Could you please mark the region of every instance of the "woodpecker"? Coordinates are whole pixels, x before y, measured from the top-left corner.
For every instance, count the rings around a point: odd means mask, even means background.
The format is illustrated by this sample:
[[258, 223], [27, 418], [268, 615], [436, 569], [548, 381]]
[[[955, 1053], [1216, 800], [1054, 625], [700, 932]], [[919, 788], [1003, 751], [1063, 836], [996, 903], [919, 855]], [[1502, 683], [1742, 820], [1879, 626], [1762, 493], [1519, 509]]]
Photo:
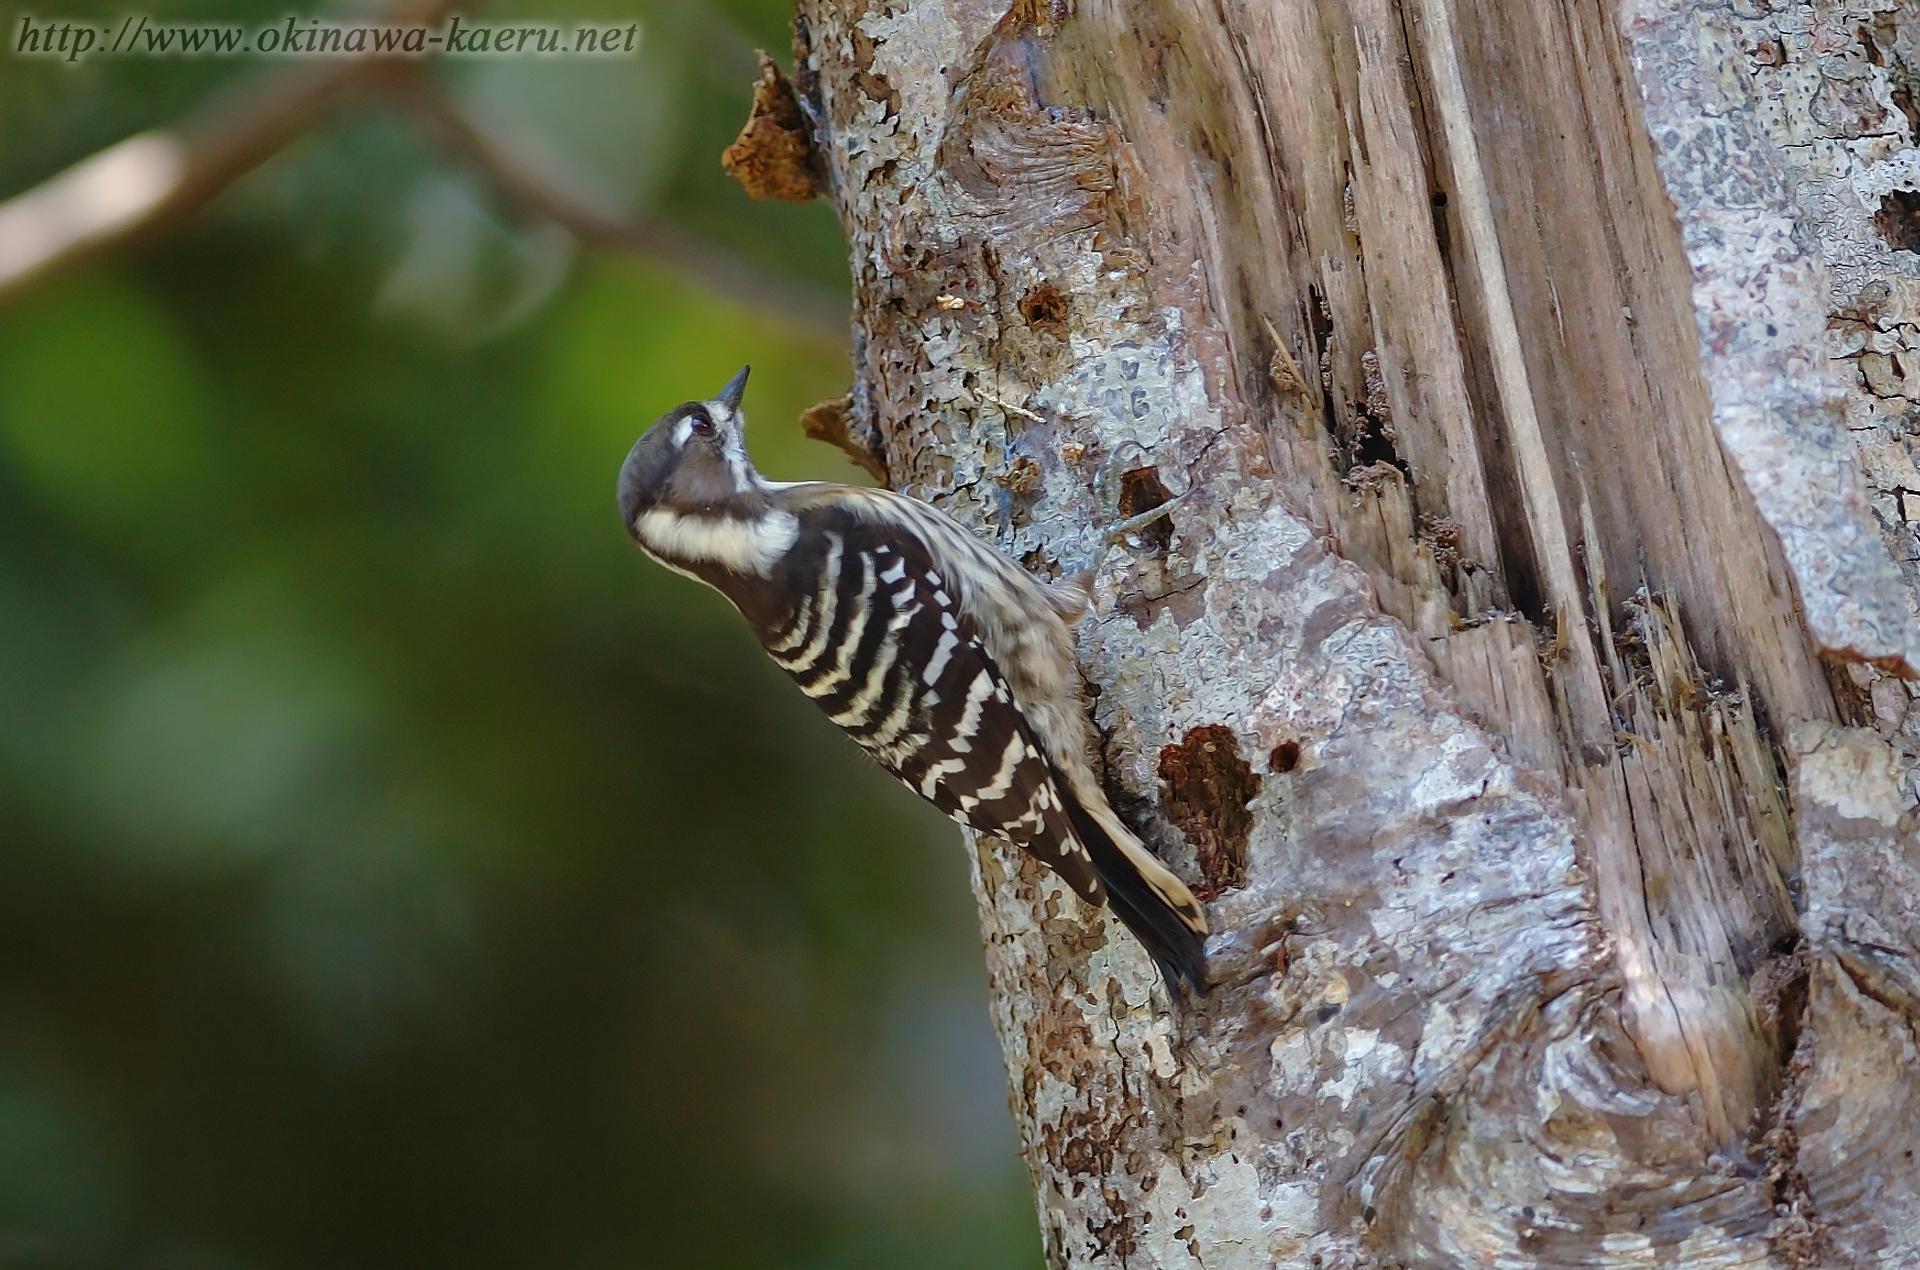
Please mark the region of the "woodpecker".
[[1104, 797], [1088, 760], [1090, 734], [1068, 622], [1086, 610], [1085, 588], [1048, 586], [929, 505], [890, 491], [819, 482], [778, 483], [761, 478], [746, 455], [740, 406], [750, 368], [743, 368], [713, 399], [683, 404], [660, 418], [633, 446], [618, 477], [618, 506], [628, 534], [656, 562], [719, 590], [739, 611], [776, 664], [881, 766], [956, 822], [1013, 843], [1053, 870], [1081, 899], [1096, 907], [1108, 901], [1158, 965], [1173, 995], [1205, 989], [1205, 918], [1191, 893], [1120, 820]]

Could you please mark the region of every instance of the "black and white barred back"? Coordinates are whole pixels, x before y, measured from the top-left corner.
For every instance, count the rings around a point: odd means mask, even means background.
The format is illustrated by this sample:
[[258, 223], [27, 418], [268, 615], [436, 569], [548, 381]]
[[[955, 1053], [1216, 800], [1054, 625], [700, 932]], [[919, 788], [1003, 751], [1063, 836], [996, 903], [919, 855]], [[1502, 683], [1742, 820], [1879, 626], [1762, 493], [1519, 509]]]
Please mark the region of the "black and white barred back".
[[745, 371], [718, 398], [670, 412], [636, 444], [622, 472], [619, 501], [630, 535], [661, 563], [713, 586], [733, 602], [779, 667], [884, 768], [960, 824], [1009, 840], [1048, 866], [1089, 904], [1110, 903], [1158, 964], [1170, 987], [1204, 987], [1204, 918], [1191, 894], [1113, 814], [1086, 761], [1088, 729], [1063, 615], [1085, 601], [1050, 589], [928, 505], [892, 492], [813, 483], [786, 485], [762, 480], [744, 457], [737, 407]]

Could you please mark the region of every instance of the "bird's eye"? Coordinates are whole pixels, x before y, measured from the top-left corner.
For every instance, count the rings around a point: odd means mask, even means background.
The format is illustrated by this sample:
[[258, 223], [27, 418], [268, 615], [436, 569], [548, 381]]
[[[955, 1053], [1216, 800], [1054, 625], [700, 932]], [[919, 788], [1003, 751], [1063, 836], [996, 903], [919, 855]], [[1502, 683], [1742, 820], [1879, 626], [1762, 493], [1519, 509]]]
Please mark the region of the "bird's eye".
[[691, 430], [695, 435], [704, 436], [713, 436], [716, 431], [716, 426], [711, 418], [705, 412], [692, 415]]

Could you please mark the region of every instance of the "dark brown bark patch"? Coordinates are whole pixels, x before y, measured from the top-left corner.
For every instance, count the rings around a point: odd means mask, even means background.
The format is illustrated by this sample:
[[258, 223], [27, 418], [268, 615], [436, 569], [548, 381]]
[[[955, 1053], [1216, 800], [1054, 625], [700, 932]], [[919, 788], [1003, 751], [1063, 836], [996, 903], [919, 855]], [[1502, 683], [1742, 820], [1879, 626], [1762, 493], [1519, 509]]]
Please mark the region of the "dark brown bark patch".
[[1875, 229], [1891, 246], [1899, 250], [1920, 252], [1920, 191], [1894, 190], [1883, 197], [1874, 219]]
[[853, 80], [867, 99], [884, 104], [887, 117], [897, 116], [899, 109], [899, 93], [885, 76], [873, 72], [875, 44], [872, 38], [856, 24], [849, 31], [856, 70]]
[[738, 181], [749, 196], [757, 200], [776, 199], [806, 203], [821, 193], [823, 165], [792, 87], [768, 53], [759, 52], [760, 75], [754, 86], [750, 115], [739, 136], [721, 155], [721, 166]]
[[1247, 880], [1247, 847], [1253, 819], [1248, 807], [1259, 786], [1250, 766], [1240, 754], [1232, 732], [1222, 725], [1206, 725], [1190, 730], [1181, 743], [1162, 749], [1157, 762], [1168, 815], [1190, 843], [1203, 876], [1195, 894], [1210, 901], [1224, 892], [1244, 886]]

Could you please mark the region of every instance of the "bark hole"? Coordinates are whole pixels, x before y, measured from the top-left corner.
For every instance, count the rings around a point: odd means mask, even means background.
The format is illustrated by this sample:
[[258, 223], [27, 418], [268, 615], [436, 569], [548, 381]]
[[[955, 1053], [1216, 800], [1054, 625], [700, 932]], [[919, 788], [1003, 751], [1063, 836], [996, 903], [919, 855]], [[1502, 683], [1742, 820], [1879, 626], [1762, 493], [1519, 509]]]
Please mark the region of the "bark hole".
[[1257, 780], [1228, 728], [1215, 724], [1190, 729], [1181, 743], [1164, 748], [1159, 755], [1158, 772], [1164, 787], [1167, 812], [1192, 847], [1203, 878], [1196, 892], [1204, 900], [1212, 900], [1226, 891], [1246, 885], [1247, 845], [1253, 818], [1248, 806], [1258, 789]]
[[1328, 436], [1336, 441], [1340, 441], [1340, 431], [1331, 383], [1330, 348], [1334, 329], [1331, 315], [1325, 298], [1318, 286], [1309, 284], [1307, 314], [1322, 413], [1322, 423]]
[[1038, 331], [1064, 338], [1067, 332], [1067, 321], [1070, 311], [1066, 297], [1053, 284], [1044, 284], [1027, 293], [1019, 303], [1019, 311], [1027, 324]]
[[1785, 942], [1774, 959], [1761, 964], [1753, 977], [1751, 988], [1761, 1025], [1774, 1039], [1777, 1059], [1783, 1071], [1787, 1069], [1798, 1046], [1808, 1004], [1809, 970], [1805, 954], [1799, 950], [1799, 940], [1797, 936]]
[[1274, 747], [1269, 756], [1270, 770], [1277, 774], [1289, 773], [1297, 767], [1300, 754], [1300, 744], [1295, 741], [1285, 741]]
[[[1122, 520], [1148, 512], [1167, 503], [1172, 495], [1160, 478], [1155, 467], [1143, 467], [1128, 471], [1121, 476], [1118, 510]], [[1141, 540], [1157, 554], [1165, 552], [1171, 544], [1172, 526], [1170, 518], [1164, 516], [1137, 531]]]
[[1894, 190], [1882, 198], [1879, 209], [1874, 218], [1875, 230], [1895, 249], [1920, 253], [1920, 191]]
[[1763, 1233], [1773, 1261], [1792, 1270], [1818, 1270], [1823, 1267], [1854, 1264], [1851, 1259], [1841, 1260], [1832, 1229], [1815, 1206], [1809, 1183], [1802, 1167], [1798, 1122], [1801, 1118], [1801, 1097], [1810, 1073], [1810, 1055], [1796, 1051], [1791, 1056], [1782, 1093], [1771, 1110], [1771, 1126], [1761, 1140], [1762, 1156], [1774, 1217]]
[[1397, 467], [1407, 478], [1409, 489], [1413, 484], [1411, 470], [1399, 454], [1397, 446], [1399, 438], [1393, 422], [1390, 399], [1382, 374], [1378, 352], [1369, 348], [1362, 356], [1361, 363], [1365, 396], [1363, 402], [1354, 406], [1347, 437], [1341, 439], [1349, 452], [1352, 466], [1365, 467], [1381, 464]]

